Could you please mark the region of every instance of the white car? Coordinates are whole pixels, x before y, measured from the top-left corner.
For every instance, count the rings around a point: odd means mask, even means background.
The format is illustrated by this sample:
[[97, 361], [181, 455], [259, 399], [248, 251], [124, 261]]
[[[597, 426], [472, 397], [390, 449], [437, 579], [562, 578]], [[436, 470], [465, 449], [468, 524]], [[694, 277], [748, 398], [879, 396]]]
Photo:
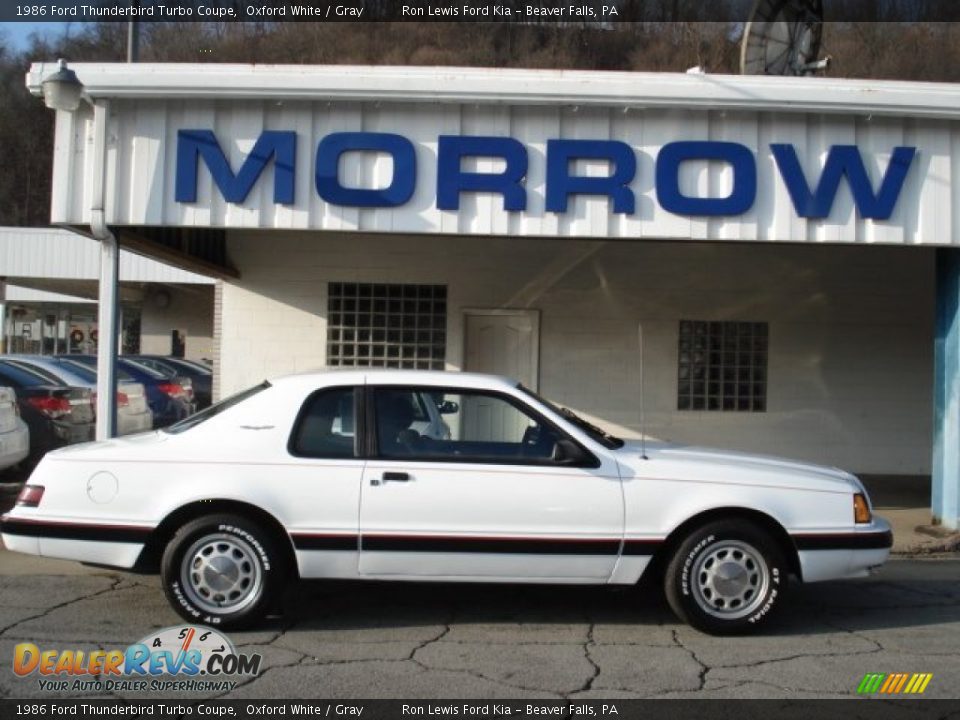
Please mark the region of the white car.
[[26, 424], [20, 418], [15, 391], [7, 387], [0, 387], [0, 470], [13, 466], [25, 459], [29, 453], [29, 430]]
[[[708, 632], [729, 633], [756, 627], [780, 605], [789, 575], [806, 582], [863, 576], [886, 561], [893, 540], [888, 522], [874, 516], [859, 479], [841, 470], [739, 453], [621, 441], [506, 378], [463, 373], [352, 369], [293, 376], [258, 385], [160, 432], [48, 452], [0, 528], [9, 550], [122, 568], [160, 569], [166, 593], [175, 610], [190, 621], [225, 627], [248, 626], [274, 607], [284, 585], [294, 578], [601, 584], [632, 585], [648, 572], [662, 576], [668, 602], [681, 618]], [[442, 408], [450, 437], [432, 438], [415, 430], [415, 402], [425, 394]]]

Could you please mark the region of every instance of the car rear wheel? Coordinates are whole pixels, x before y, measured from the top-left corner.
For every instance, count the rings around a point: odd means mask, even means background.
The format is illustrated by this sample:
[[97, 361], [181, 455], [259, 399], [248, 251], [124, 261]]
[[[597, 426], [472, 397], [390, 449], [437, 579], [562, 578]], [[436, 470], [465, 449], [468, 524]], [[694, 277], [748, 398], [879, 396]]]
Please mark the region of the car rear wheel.
[[222, 514], [198, 518], [182, 526], [167, 545], [161, 562], [161, 573], [165, 593], [173, 608], [183, 617], [191, 622], [227, 628], [247, 626], [261, 619], [274, 602], [283, 586], [284, 562], [278, 547], [272, 536], [256, 523], [241, 516]]
[[669, 562], [664, 578], [666, 599], [678, 617], [699, 629], [712, 634], [733, 634], [751, 631], [768, 620], [780, 603], [786, 589], [787, 575], [784, 557], [776, 541], [766, 531], [752, 523], [737, 519], [714, 521], [694, 530], [679, 545]]

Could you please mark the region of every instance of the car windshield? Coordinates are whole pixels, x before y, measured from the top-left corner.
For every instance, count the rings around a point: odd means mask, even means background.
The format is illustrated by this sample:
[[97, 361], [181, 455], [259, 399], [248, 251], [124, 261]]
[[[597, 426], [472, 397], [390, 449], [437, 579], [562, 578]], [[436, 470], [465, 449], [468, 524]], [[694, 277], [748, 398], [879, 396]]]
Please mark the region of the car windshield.
[[51, 382], [49, 378], [46, 378], [30, 369], [7, 362], [0, 362], [0, 383], [5, 385], [9, 384], [15, 387], [28, 388], [43, 385], [62, 385], [63, 383], [59, 381]]
[[67, 385], [63, 380], [44, 368], [38, 367], [28, 362], [21, 362], [13, 359], [9, 359], [5, 361], [7, 365], [18, 369], [42, 379], [46, 384], [55, 385]]
[[212, 369], [198, 363], [182, 358], [165, 358], [157, 361], [176, 368], [179, 368], [183, 370], [206, 375], [212, 375]]
[[124, 362], [146, 373], [161, 375], [166, 378], [170, 378], [177, 375], [176, 369], [165, 363], [137, 358], [136, 359], [128, 358], [124, 358]]
[[556, 405], [520, 383], [518, 389], [532, 397], [588, 434], [592, 439], [610, 449], [616, 449], [621, 447], [625, 444], [622, 439], [607, 432], [587, 421], [568, 408]]
[[268, 381], [264, 382], [233, 395], [193, 415], [163, 429], [167, 434], [179, 434], [196, 426], [272, 386]]
[[[86, 364], [84, 361], [68, 357], [58, 358], [58, 364], [64, 367], [68, 371], [75, 374], [88, 381], [96, 382], [97, 377], [95, 364], [91, 365]], [[118, 381], [127, 382], [134, 382], [135, 378], [129, 373], [119, 367], [116, 367], [116, 376]], [[94, 358], [93, 362], [95, 363], [95, 356], [90, 356]]]

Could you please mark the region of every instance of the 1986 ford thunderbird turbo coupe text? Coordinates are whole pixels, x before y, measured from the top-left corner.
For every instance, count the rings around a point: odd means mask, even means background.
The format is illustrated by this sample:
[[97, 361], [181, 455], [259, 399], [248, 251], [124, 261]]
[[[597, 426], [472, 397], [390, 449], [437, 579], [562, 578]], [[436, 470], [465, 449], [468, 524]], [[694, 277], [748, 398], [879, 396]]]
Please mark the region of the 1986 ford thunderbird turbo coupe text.
[[293, 376], [258, 385], [163, 431], [57, 450], [45, 456], [2, 524], [3, 541], [10, 550], [116, 567], [160, 570], [172, 606], [188, 620], [229, 628], [252, 623], [274, 607], [284, 585], [296, 578], [612, 584], [635, 584], [647, 570], [661, 578], [671, 607], [681, 618], [708, 632], [734, 632], [758, 626], [781, 602], [789, 575], [807, 582], [861, 576], [886, 560], [892, 540], [889, 524], [873, 516], [864, 488], [854, 476], [840, 470], [731, 452], [621, 441], [505, 378], [458, 373], [354, 370]]

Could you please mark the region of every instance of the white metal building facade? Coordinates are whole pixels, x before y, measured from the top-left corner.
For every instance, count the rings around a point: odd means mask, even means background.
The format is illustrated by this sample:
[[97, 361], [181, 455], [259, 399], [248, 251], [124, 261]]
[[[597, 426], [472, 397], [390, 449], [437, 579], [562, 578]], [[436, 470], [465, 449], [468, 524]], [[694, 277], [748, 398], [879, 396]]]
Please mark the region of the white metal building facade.
[[[5, 280], [5, 293], [0, 294], [0, 351], [51, 354], [58, 352], [95, 352], [96, 344], [90, 331], [96, 329], [96, 302], [99, 271], [99, 248], [96, 240], [59, 228], [0, 227], [0, 279]], [[120, 303], [136, 318], [137, 338], [129, 338], [144, 354], [167, 354], [171, 352], [171, 335], [174, 330], [184, 339], [185, 355], [190, 359], [212, 358], [214, 279], [123, 250], [119, 259]], [[67, 342], [75, 332], [82, 339]]]
[[[93, 103], [108, 103], [106, 159], [92, 154], [93, 115], [89, 106], [57, 115], [52, 222], [73, 225], [90, 223], [90, 189], [95, 174], [105, 168], [107, 222], [114, 227], [222, 228], [235, 276], [221, 285], [215, 317], [221, 395], [271, 375], [332, 364], [407, 364], [511, 373], [622, 434], [639, 434], [641, 357], [644, 365], [646, 433], [671, 439], [794, 456], [868, 473], [934, 475], [934, 515], [955, 525], [960, 474], [960, 379], [956, 301], [960, 231], [960, 91], [949, 85], [725, 76], [445, 69], [188, 65], [76, 65], [75, 69]], [[26, 81], [35, 92], [53, 67], [35, 64]]]

